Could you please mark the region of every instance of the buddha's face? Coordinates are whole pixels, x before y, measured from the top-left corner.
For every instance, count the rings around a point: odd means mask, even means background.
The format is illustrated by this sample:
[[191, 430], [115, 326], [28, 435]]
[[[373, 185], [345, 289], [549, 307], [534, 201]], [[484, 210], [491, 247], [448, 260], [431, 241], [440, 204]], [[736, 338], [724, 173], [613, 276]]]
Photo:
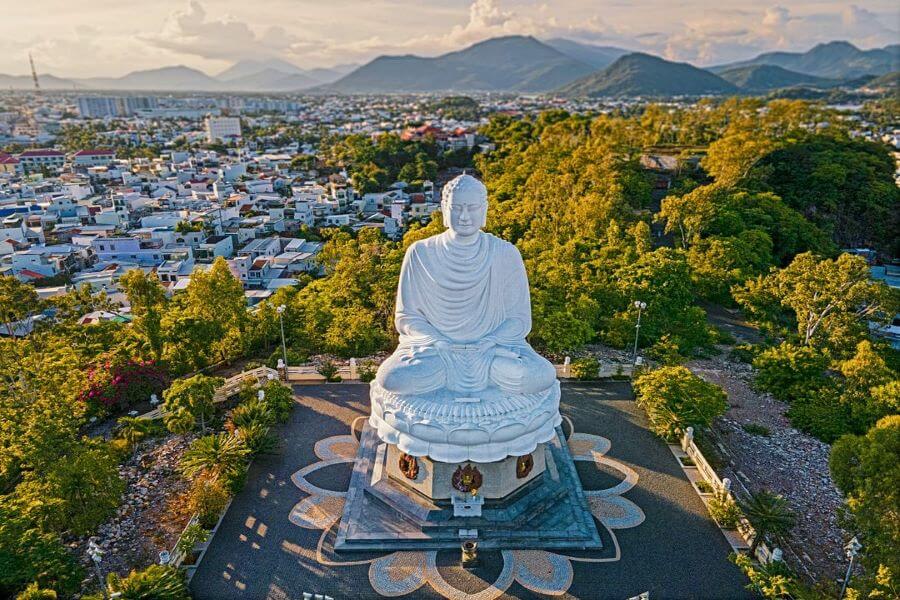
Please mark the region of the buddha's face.
[[443, 203], [442, 211], [445, 225], [456, 235], [462, 237], [470, 237], [478, 233], [485, 223], [487, 204], [483, 198], [475, 194], [454, 194], [447, 202]]

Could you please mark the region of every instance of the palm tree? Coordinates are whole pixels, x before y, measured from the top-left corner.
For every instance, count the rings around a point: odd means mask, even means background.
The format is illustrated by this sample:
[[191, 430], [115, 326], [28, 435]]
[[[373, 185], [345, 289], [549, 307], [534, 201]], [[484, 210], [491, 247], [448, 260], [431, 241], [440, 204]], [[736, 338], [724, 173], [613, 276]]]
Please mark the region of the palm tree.
[[123, 439], [133, 448], [139, 442], [147, 436], [152, 426], [150, 420], [136, 417], [125, 416], [118, 419], [118, 424], [120, 428], [119, 433], [119, 437]]
[[218, 478], [222, 476], [227, 479], [241, 471], [245, 464], [249, 450], [241, 439], [236, 435], [225, 433], [220, 433], [216, 435], [208, 435], [194, 441], [181, 459], [180, 468], [183, 474], [190, 479], [200, 475], [206, 475], [212, 478]]
[[796, 519], [794, 512], [789, 507], [786, 499], [782, 496], [767, 490], [762, 490], [752, 494], [748, 500], [740, 502], [741, 509], [756, 531], [756, 535], [749, 549], [749, 555], [753, 556], [759, 544], [768, 533], [777, 536], [781, 536], [785, 534], [795, 525]]

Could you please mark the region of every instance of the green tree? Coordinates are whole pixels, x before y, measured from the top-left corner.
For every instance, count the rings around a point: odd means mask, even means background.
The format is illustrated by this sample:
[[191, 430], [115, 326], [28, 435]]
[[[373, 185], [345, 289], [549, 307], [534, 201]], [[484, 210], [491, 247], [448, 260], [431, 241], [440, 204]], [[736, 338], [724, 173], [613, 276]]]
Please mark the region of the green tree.
[[11, 596], [31, 582], [35, 582], [42, 588], [50, 588], [62, 594], [69, 594], [78, 589], [82, 575], [81, 570], [56, 535], [42, 531], [33, 521], [26, 517], [19, 503], [10, 501], [9, 497], [0, 497], [0, 592], [6, 597]]
[[889, 367], [883, 357], [875, 350], [875, 346], [868, 340], [858, 342], [855, 355], [851, 358], [840, 363], [839, 368], [844, 378], [840, 402], [848, 409], [855, 433], [862, 433], [885, 415], [900, 413], [900, 378], [896, 372]]
[[796, 521], [796, 516], [790, 508], [786, 499], [782, 496], [767, 490], [762, 490], [752, 494], [749, 499], [739, 501], [739, 506], [756, 531], [756, 535], [751, 545], [748, 553], [753, 556], [759, 544], [767, 535], [784, 536], [792, 529]]
[[175, 380], [169, 388], [163, 394], [164, 401], [163, 408], [164, 419], [168, 427], [170, 422], [169, 415], [172, 415], [181, 420], [181, 410], [190, 415], [195, 423], [199, 423], [201, 431], [205, 432], [207, 422], [215, 412], [215, 406], [213, 401], [216, 391], [224, 382], [223, 378], [211, 377], [200, 374], [188, 378]]
[[894, 162], [886, 145], [831, 132], [803, 136], [771, 153], [759, 162], [751, 176], [780, 196], [789, 206], [803, 214], [831, 236], [840, 247], [869, 247], [895, 253], [899, 250], [896, 232], [900, 227], [900, 191], [894, 183]]
[[69, 449], [65, 460], [56, 461], [39, 472], [33, 471], [26, 473], [23, 481], [16, 489], [16, 495], [23, 500], [25, 511], [45, 529], [61, 532], [69, 531], [81, 535], [88, 534], [118, 508], [124, 488], [124, 483], [118, 474], [118, 462], [106, 444], [83, 442]]
[[900, 573], [900, 555], [896, 552], [900, 544], [900, 450], [900, 415], [891, 415], [881, 419], [864, 435], [845, 435], [831, 447], [830, 467], [835, 483], [845, 496], [850, 519], [847, 528], [859, 533], [863, 546], [862, 561], [870, 573], [875, 573], [882, 565], [894, 573]]
[[14, 323], [23, 319], [29, 314], [39, 308], [40, 304], [38, 296], [33, 287], [21, 282], [15, 276], [0, 276], [0, 305], [2, 313], [0, 316], [9, 336], [13, 337], [17, 335]]
[[246, 334], [250, 323], [243, 288], [240, 282], [233, 276], [224, 259], [218, 257], [207, 271], [199, 267], [191, 275], [191, 280], [184, 293], [176, 296], [171, 309], [167, 311], [163, 320], [163, 327], [166, 344], [165, 355], [174, 371], [183, 373], [216, 362], [239, 356], [247, 349], [249, 338]]
[[162, 324], [162, 318], [166, 311], [167, 303], [165, 292], [155, 273], [147, 274], [142, 269], [132, 269], [124, 274], [119, 280], [123, 290], [128, 298], [133, 318], [132, 327], [149, 351], [152, 358], [156, 361], [161, 360], [165, 339]]
[[753, 362], [756, 373], [755, 383], [761, 389], [770, 393], [780, 400], [789, 402], [809, 395], [829, 384], [825, 371], [829, 367], [830, 359], [828, 355], [814, 348], [784, 343], [776, 347], [765, 350], [757, 355]]
[[648, 306], [642, 312], [639, 345], [648, 345], [668, 334], [682, 352], [688, 352], [694, 348], [708, 344], [710, 340], [704, 311], [694, 305], [694, 291], [691, 280], [691, 272], [684, 252], [663, 247], [638, 257], [634, 263], [620, 267], [613, 276], [619, 297], [619, 304], [622, 308], [608, 321], [606, 338], [609, 342], [620, 347], [626, 346], [632, 342], [638, 311], [633, 303], [638, 299]]
[[646, 373], [635, 379], [634, 386], [638, 404], [646, 411], [650, 422], [650, 428], [659, 435], [668, 439], [680, 434], [689, 426], [698, 429], [708, 427], [715, 418], [723, 414], [727, 408], [726, 395], [721, 388], [698, 377], [682, 366], [666, 366]]
[[[809, 253], [804, 253], [797, 256], [789, 266], [771, 273], [733, 291], [735, 298], [754, 320], [770, 321], [768, 327], [773, 327], [772, 321], [789, 319], [796, 323], [796, 334], [801, 344], [829, 349], [837, 357], [845, 355], [861, 340], [867, 338], [870, 322], [887, 322], [896, 312], [897, 299], [883, 282], [872, 281], [865, 259], [845, 253], [834, 260], [821, 259]], [[785, 315], [773, 314], [773, 299], [777, 299]]]

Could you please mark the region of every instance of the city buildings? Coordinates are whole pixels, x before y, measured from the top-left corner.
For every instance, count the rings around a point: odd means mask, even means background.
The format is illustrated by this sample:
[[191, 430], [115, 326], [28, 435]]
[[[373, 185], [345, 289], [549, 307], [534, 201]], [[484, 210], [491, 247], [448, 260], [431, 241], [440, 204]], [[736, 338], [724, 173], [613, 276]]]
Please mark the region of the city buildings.
[[239, 118], [231, 117], [208, 117], [205, 122], [206, 132], [206, 140], [211, 143], [218, 141], [232, 141], [241, 137], [241, 124]]

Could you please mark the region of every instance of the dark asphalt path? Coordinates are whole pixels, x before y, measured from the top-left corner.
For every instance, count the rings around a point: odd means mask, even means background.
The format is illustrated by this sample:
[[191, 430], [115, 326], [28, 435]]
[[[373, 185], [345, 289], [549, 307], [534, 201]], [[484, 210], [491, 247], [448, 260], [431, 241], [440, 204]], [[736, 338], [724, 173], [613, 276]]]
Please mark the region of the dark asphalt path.
[[[640, 477], [636, 486], [623, 495], [643, 509], [647, 519], [639, 526], [615, 531], [623, 554], [619, 562], [595, 563], [573, 562], [574, 578], [564, 598], [622, 599], [650, 590], [650, 598], [749, 598], [742, 574], [727, 559], [729, 546], [711, 520], [666, 445], [647, 430], [644, 415], [633, 403], [629, 384], [620, 382], [563, 384], [562, 413], [573, 420], [576, 431], [601, 435], [612, 441], [608, 456], [634, 469]], [[318, 460], [312, 449], [317, 439], [348, 433], [353, 420], [368, 414], [368, 386], [358, 384], [295, 386], [298, 405], [288, 424], [277, 430], [282, 443], [279, 454], [257, 458], [251, 466], [246, 487], [234, 500], [190, 586], [197, 599], [260, 598], [301, 599], [303, 592], [322, 593], [338, 598], [377, 598], [369, 582], [369, 565], [330, 567], [316, 561], [316, 548], [321, 532], [292, 524], [287, 518], [292, 508], [306, 496], [289, 479], [297, 470]], [[350, 464], [337, 464], [315, 472], [315, 484], [327, 489], [344, 490], [349, 482]], [[462, 578], [447, 551], [438, 554], [438, 563], [447, 582]], [[590, 463], [578, 464], [586, 488], [590, 488], [592, 479], [602, 480], [600, 487], [607, 487], [610, 475], [591, 471]], [[503, 562], [485, 552], [484, 587], [493, 580]], [[501, 598], [543, 598], [514, 582]], [[427, 584], [404, 598], [442, 598]]]

